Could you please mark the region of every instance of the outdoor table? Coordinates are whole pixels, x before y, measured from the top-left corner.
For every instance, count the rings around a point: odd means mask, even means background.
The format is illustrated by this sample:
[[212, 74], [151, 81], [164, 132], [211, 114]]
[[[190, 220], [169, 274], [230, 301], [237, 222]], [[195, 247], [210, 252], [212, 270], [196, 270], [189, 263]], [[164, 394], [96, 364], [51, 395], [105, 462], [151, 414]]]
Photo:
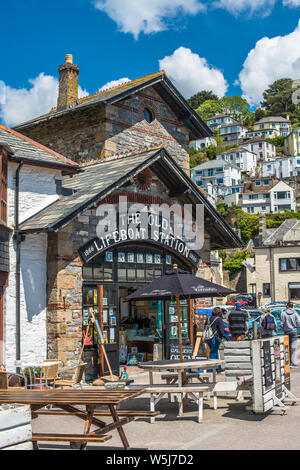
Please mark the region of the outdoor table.
[[225, 364], [225, 361], [217, 359], [210, 359], [206, 360], [197, 359], [193, 359], [189, 360], [186, 360], [182, 362], [178, 361], [170, 360], [164, 360], [141, 363], [139, 364], [139, 368], [149, 371], [149, 379], [150, 385], [153, 385], [153, 372], [174, 371], [178, 374], [178, 386], [182, 387], [185, 382], [185, 374], [188, 370], [192, 369], [203, 370], [213, 370], [213, 382], [216, 382], [217, 368], [221, 365]]
[[[57, 441], [80, 442], [80, 450], [86, 449], [87, 442], [104, 442], [112, 437], [106, 434], [114, 429], [117, 429], [125, 450], [129, 450], [130, 447], [122, 426], [135, 418], [127, 417], [120, 419], [116, 410], [116, 406], [126, 401], [134, 398], [144, 393], [144, 389], [134, 390], [71, 390], [59, 389], [57, 390], [0, 390], [0, 404], [19, 404], [30, 405], [32, 413], [48, 405], [54, 405], [62, 410], [60, 415], [65, 415], [76, 416], [85, 421], [83, 434], [33, 434], [32, 439], [34, 442], [39, 441]], [[100, 420], [94, 416], [95, 408], [102, 406], [108, 407], [113, 422], [108, 424]], [[98, 426], [94, 431], [90, 432], [91, 424]], [[74, 405], [87, 407], [85, 412]], [[51, 410], [46, 412], [51, 415]], [[53, 414], [58, 414], [54, 410]]]
[[[216, 383], [217, 368], [225, 363], [225, 360], [213, 359], [206, 360], [196, 359], [192, 359], [181, 362], [180, 361], [168, 360], [164, 360], [141, 363], [140, 362], [139, 367], [149, 372], [149, 377], [150, 387], [154, 386], [153, 375], [154, 372], [173, 371], [178, 374], [178, 388], [183, 388], [186, 384], [186, 372], [191, 369], [202, 370], [213, 370], [213, 383]], [[185, 407], [185, 403], [184, 398], [180, 403], [180, 412], [182, 413]], [[216, 409], [217, 406], [216, 391], [213, 391], [214, 401], [214, 408]], [[176, 388], [175, 386], [174, 392]]]

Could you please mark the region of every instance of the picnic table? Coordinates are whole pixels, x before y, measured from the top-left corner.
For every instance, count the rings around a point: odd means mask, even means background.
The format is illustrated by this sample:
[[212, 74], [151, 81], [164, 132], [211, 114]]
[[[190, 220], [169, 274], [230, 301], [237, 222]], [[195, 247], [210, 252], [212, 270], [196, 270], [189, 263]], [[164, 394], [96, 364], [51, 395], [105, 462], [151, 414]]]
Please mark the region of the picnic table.
[[[215, 359], [206, 360], [198, 359], [194, 359], [184, 361], [164, 360], [148, 362], [139, 364], [140, 368], [149, 372], [149, 381], [150, 385], [143, 385], [145, 392], [150, 394], [150, 411], [155, 412], [155, 405], [167, 394], [171, 398], [173, 394], [177, 395], [179, 403], [179, 415], [182, 415], [185, 407], [185, 397], [190, 396], [195, 400], [198, 406], [198, 422], [201, 423], [203, 414], [203, 393], [212, 391], [214, 398], [214, 408], [217, 409], [217, 396], [214, 387], [216, 380], [217, 368], [224, 363], [224, 361]], [[213, 381], [210, 388], [207, 384], [201, 384], [195, 385], [188, 384], [187, 373], [191, 370], [196, 370], [194, 375], [198, 378], [201, 374], [200, 371], [209, 370], [213, 370]], [[156, 372], [164, 372], [171, 371], [175, 373], [170, 376], [170, 381], [167, 376], [161, 376], [167, 380], [167, 385], [155, 384], [153, 374]], [[155, 423], [155, 415], [150, 418], [151, 423]]]
[[[123, 426], [134, 419], [134, 417], [127, 416], [120, 419], [116, 407], [126, 401], [134, 398], [142, 394], [144, 390], [73, 390], [58, 389], [54, 390], [15, 390], [0, 390], [0, 404], [23, 404], [30, 405], [32, 414], [36, 412], [39, 414], [76, 416], [85, 422], [82, 434], [73, 434], [33, 433], [32, 440], [38, 449], [37, 441], [58, 441], [75, 442], [80, 443], [80, 449], [84, 450], [88, 442], [104, 442], [111, 438], [110, 431], [117, 429], [125, 450], [129, 450], [130, 447], [123, 429]], [[109, 413], [113, 421], [108, 424], [98, 418], [96, 408], [99, 407], [108, 407]], [[54, 405], [60, 410], [54, 410], [38, 411], [48, 405]], [[91, 432], [90, 429], [92, 424], [98, 427]], [[84, 406], [85, 410], [77, 407]]]
[[156, 372], [174, 371], [178, 376], [178, 386], [183, 386], [186, 381], [186, 373], [190, 370], [212, 370], [213, 376], [213, 382], [216, 382], [217, 368], [221, 365], [225, 364], [225, 361], [217, 359], [193, 359], [187, 360], [181, 362], [172, 360], [163, 360], [141, 363], [140, 362], [139, 367], [149, 372], [149, 379], [150, 385], [153, 385], [153, 373]]

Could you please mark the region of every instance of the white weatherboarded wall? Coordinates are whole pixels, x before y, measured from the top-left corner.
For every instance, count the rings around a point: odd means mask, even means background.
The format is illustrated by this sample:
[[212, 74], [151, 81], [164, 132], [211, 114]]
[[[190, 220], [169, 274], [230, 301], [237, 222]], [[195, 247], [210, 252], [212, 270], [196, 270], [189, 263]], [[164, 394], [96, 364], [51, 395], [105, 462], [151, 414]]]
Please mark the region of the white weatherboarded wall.
[[31, 413], [29, 406], [15, 405], [2, 405], [0, 408], [0, 450], [33, 450], [32, 442]]
[[[46, 358], [46, 302], [47, 280], [47, 234], [41, 233], [26, 235], [25, 241], [21, 242], [21, 297], [20, 301], [21, 307], [21, 362], [39, 362]], [[41, 167], [24, 164], [20, 172], [19, 218], [21, 222], [30, 217], [52, 203], [57, 199], [55, 178], [60, 175], [60, 171]], [[5, 313], [4, 328], [4, 362], [8, 370], [15, 371], [16, 349], [16, 244], [11, 236], [9, 246], [10, 269], [9, 278], [9, 284], [5, 291], [4, 308]], [[14, 217], [15, 203], [15, 173], [18, 165], [10, 162], [8, 172], [8, 224], [13, 228], [15, 221]]]

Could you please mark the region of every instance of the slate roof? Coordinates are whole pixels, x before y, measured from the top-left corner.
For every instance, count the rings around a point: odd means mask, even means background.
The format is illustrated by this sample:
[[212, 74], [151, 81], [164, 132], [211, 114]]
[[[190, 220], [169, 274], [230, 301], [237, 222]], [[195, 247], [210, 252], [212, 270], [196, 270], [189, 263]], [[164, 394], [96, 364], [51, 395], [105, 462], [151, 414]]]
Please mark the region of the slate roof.
[[39, 213], [21, 224], [20, 231], [42, 231], [48, 229], [59, 227], [64, 221], [68, 222], [74, 216], [86, 208], [94, 204], [94, 202], [103, 198], [122, 184], [124, 184], [124, 178], [128, 179], [132, 172], [136, 173], [137, 169], [141, 172], [141, 166], [154, 155], [159, 153], [157, 149], [152, 151], [143, 153], [137, 156], [129, 157], [87, 166], [83, 168], [83, 171], [71, 177], [68, 176], [64, 177], [62, 186], [71, 193], [63, 197]]
[[290, 123], [290, 120], [287, 119], [281, 116], [270, 116], [268, 117], [264, 117], [260, 119], [261, 120], [255, 122], [254, 125], [262, 123], [280, 122], [283, 122]]
[[32, 163], [63, 167], [76, 170], [79, 169], [79, 165], [73, 161], [54, 151], [15, 131], [1, 124], [0, 125], [0, 143], [8, 146], [13, 151], [12, 160], [24, 160]]
[[239, 152], [247, 152], [252, 153], [256, 155], [256, 153], [249, 150], [241, 146], [240, 147], [234, 148], [232, 148], [221, 153], [220, 155], [229, 154]]
[[180, 194], [186, 194], [187, 202], [195, 204], [204, 204], [206, 215], [212, 222], [207, 224], [208, 230], [211, 234], [212, 244], [212, 249], [217, 249], [221, 247], [242, 247], [242, 242], [209, 202], [204, 195], [167, 152], [164, 148], [149, 149], [134, 155], [127, 155], [122, 158], [86, 165], [78, 174], [65, 176], [63, 180], [63, 195], [68, 191], [68, 195], [64, 195], [58, 200], [34, 216], [23, 222], [20, 226], [20, 231], [26, 233], [58, 230], [68, 223], [75, 217], [86, 209], [90, 208], [131, 180], [137, 174], [149, 166], [171, 190]]
[[207, 125], [191, 107], [167, 77], [165, 71], [152, 74], [130, 81], [116, 87], [111, 88], [77, 100], [68, 107], [60, 109], [55, 108], [46, 114], [15, 126], [15, 129], [22, 131], [24, 129], [52, 119], [58, 118], [67, 113], [75, 113], [88, 107], [100, 105], [105, 106], [119, 101], [128, 97], [136, 92], [148, 87], [153, 86], [156, 91], [166, 102], [180, 118], [190, 130], [191, 134], [191, 140], [206, 137], [214, 135], [211, 130]]
[[222, 159], [218, 160], [210, 160], [191, 169], [194, 173], [194, 170], [201, 170], [212, 169], [229, 166], [237, 169], [240, 170], [240, 168], [236, 165], [230, 162], [225, 161]]
[[297, 224], [299, 223], [299, 219], [287, 219], [275, 230], [269, 236], [269, 237], [264, 240], [263, 245], [264, 246], [268, 246], [277, 245], [281, 242], [283, 241], [283, 237]]

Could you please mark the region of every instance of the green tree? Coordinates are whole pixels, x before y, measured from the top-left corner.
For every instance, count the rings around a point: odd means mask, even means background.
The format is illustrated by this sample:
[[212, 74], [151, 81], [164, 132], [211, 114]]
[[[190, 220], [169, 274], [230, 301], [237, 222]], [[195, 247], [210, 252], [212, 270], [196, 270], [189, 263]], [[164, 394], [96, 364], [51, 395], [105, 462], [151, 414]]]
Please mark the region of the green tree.
[[292, 98], [293, 90], [292, 88], [293, 80], [289, 78], [283, 78], [278, 80], [277, 80], [269, 86], [270, 87], [263, 92], [263, 100], [260, 105], [267, 111], [267, 115], [279, 115], [283, 113], [294, 113], [296, 108], [292, 102]]
[[249, 109], [249, 103], [239, 95], [235, 95], [230, 97], [224, 96], [220, 101], [222, 108], [224, 113], [232, 117], [233, 119], [244, 122], [245, 121], [253, 121], [254, 117], [252, 116], [253, 114]]
[[241, 250], [231, 255], [227, 256], [223, 262], [223, 268], [229, 272], [230, 274], [234, 274], [242, 269], [243, 267], [242, 261], [243, 261], [254, 256], [254, 253], [250, 250]]
[[213, 100], [218, 101], [218, 97], [212, 91], [202, 90], [189, 98], [187, 101], [189, 104], [193, 109], [197, 109], [201, 104], [208, 100]]
[[262, 108], [257, 108], [254, 112], [254, 122], [257, 122], [258, 121], [264, 117], [265, 117], [266, 113], [265, 112]]
[[222, 107], [219, 101], [217, 100], [207, 100], [199, 106], [196, 110], [197, 114], [201, 117], [201, 119], [205, 121], [212, 117], [217, 113], [221, 113], [222, 111]]
[[190, 168], [193, 168], [201, 164], [206, 162], [208, 159], [206, 153], [202, 151], [196, 151], [192, 146], [189, 150], [190, 160]]

